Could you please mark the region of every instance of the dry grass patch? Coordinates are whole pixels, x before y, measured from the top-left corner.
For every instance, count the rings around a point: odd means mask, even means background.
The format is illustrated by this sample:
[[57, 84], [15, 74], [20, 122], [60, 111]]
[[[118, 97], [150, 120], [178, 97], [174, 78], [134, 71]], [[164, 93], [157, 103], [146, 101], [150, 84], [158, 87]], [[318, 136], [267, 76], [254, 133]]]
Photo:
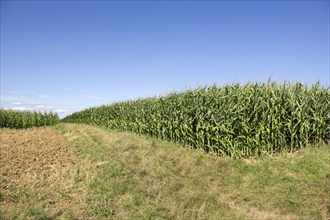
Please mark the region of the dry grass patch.
[[89, 213], [102, 218], [134, 219], [138, 218], [147, 219], [244, 219], [258, 218], [267, 219], [324, 219], [329, 218], [329, 189], [330, 181], [326, 176], [330, 171], [329, 162], [330, 153], [329, 146], [304, 150], [300, 151], [299, 156], [285, 155], [248, 161], [217, 157], [198, 150], [190, 150], [176, 145], [146, 137], [123, 132], [111, 132], [99, 128], [83, 125], [65, 124], [58, 127], [75, 146], [76, 150], [83, 155], [87, 155], [99, 165], [96, 176], [89, 186], [92, 193], [88, 195]]
[[245, 219], [330, 219], [330, 149], [329, 145], [301, 150], [295, 154], [281, 155], [259, 159], [239, 160], [217, 157], [198, 150], [192, 150], [148, 137], [122, 132], [112, 132], [91, 126], [70, 124], [60, 124], [55, 127], [57, 131], [52, 128], [18, 130], [0, 129], [1, 166], [0, 175], [0, 219], [105, 219]]

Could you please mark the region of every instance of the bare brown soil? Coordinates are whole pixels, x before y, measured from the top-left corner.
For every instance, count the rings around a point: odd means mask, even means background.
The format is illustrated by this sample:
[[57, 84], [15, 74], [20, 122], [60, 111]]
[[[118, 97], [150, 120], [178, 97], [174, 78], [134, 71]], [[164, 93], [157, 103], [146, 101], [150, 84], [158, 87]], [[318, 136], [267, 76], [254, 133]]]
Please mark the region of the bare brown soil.
[[[79, 170], [81, 170], [81, 164], [89, 164], [87, 163], [82, 163], [82, 159], [77, 156], [62, 134], [50, 128], [34, 128], [25, 130], [5, 129], [0, 129], [0, 184], [1, 190], [0, 199], [0, 203], [4, 217], [13, 218], [27, 218], [31, 216], [25, 216], [29, 211], [33, 214], [43, 213], [50, 217], [55, 217], [62, 216], [69, 209], [73, 213], [79, 213], [84, 206], [84, 198], [86, 194], [86, 189], [79, 179]], [[25, 210], [21, 215], [19, 210]], [[35, 207], [30, 207], [32, 203]], [[39, 210], [38, 212], [32, 210]]]
[[19, 181], [23, 178], [29, 177], [33, 178], [38, 177], [49, 177], [53, 175], [59, 174], [68, 167], [74, 166], [77, 162], [77, 158], [74, 152], [69, 147], [65, 139], [58, 133], [50, 129], [39, 129], [17, 130], [2, 129], [0, 130], [1, 168], [0, 174], [3, 179], [10, 184]]

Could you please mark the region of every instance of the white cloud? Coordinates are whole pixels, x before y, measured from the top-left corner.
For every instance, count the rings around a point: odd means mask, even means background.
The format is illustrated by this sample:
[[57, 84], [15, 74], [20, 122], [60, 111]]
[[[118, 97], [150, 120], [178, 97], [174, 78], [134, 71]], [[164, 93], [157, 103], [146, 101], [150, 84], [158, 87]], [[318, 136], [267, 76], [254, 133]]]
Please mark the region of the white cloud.
[[54, 112], [61, 113], [67, 112], [69, 110], [61, 109], [57, 109], [55, 110], [54, 111]]
[[33, 109], [32, 108], [22, 107], [12, 107], [11, 110], [24, 111], [32, 111]]
[[33, 105], [42, 105], [42, 103], [38, 102], [26, 102], [26, 104]]
[[37, 105], [35, 106], [34, 107], [34, 108], [38, 109], [42, 109], [47, 107], [44, 105]]
[[[68, 104], [72, 104], [71, 101], [63, 104], [63, 100], [59, 101], [53, 96], [26, 91], [19, 91], [1, 90], [0, 97], [1, 102], [0, 103], [0, 108], [5, 108], [9, 110], [20, 111], [43, 112], [56, 112], [61, 119], [72, 112], [68, 110], [62, 105]], [[67, 87], [66, 90], [73, 90], [73, 88]], [[50, 101], [52, 102], [52, 107], [48, 105]], [[89, 97], [96, 99], [99, 97]], [[48, 100], [49, 97], [51, 100]]]

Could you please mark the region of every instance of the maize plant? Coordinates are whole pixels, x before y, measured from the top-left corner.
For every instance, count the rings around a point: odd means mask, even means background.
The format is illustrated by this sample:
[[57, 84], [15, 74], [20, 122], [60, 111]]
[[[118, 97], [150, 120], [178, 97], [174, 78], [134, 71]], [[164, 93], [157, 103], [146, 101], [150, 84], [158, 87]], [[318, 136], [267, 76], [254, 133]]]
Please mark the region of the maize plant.
[[263, 154], [272, 154], [287, 151], [291, 152], [304, 147], [313, 145], [323, 142], [328, 142], [330, 138], [330, 89], [322, 87], [317, 83], [309, 87], [300, 83], [291, 84], [287, 82], [282, 83], [268, 82], [266, 83], [250, 83], [243, 85], [237, 83], [220, 87], [215, 85], [177, 93], [171, 93], [165, 96], [141, 99], [96, 107], [77, 112], [63, 119], [64, 122], [83, 123], [95, 125], [121, 131], [129, 131], [179, 143], [185, 146], [202, 149], [208, 152], [212, 152], [218, 155], [227, 155], [233, 157], [242, 157], [259, 156]]
[[8, 110], [0, 109], [0, 127], [3, 128], [14, 128], [18, 129], [25, 128], [29, 128], [34, 126], [37, 127], [49, 125], [53, 125], [59, 122], [59, 118], [57, 113], [47, 112], [43, 113], [39, 112], [28, 112]]

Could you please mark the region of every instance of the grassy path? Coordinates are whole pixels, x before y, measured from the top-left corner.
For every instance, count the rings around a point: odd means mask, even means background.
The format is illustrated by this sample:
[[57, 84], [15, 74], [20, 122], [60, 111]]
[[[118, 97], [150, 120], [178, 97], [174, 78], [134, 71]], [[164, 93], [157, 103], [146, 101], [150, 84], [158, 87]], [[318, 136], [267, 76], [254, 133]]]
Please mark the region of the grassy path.
[[192, 150], [162, 141], [129, 133], [113, 132], [90, 126], [73, 124], [59, 124], [54, 127], [23, 130], [0, 129], [0, 160], [1, 164], [0, 181], [0, 219], [148, 219], [330, 219], [330, 146], [324, 146], [302, 150], [293, 154], [261, 159], [237, 160], [210, 155], [198, 150]]
[[124, 219], [245, 219], [249, 218], [268, 219], [326, 219], [330, 217], [330, 188], [330, 146], [323, 146], [318, 148], [301, 150], [293, 155], [281, 155], [277, 157], [258, 160], [234, 160], [227, 158], [221, 158], [206, 154], [197, 150], [191, 150], [161, 141], [128, 133], [116, 132], [109, 132], [92, 126], [69, 124], [62, 124], [57, 127], [73, 145], [80, 155], [88, 156], [95, 164], [94, 169], [87, 172], [88, 180], [84, 177], [80, 181], [87, 181], [90, 192], [87, 196], [90, 217]]

